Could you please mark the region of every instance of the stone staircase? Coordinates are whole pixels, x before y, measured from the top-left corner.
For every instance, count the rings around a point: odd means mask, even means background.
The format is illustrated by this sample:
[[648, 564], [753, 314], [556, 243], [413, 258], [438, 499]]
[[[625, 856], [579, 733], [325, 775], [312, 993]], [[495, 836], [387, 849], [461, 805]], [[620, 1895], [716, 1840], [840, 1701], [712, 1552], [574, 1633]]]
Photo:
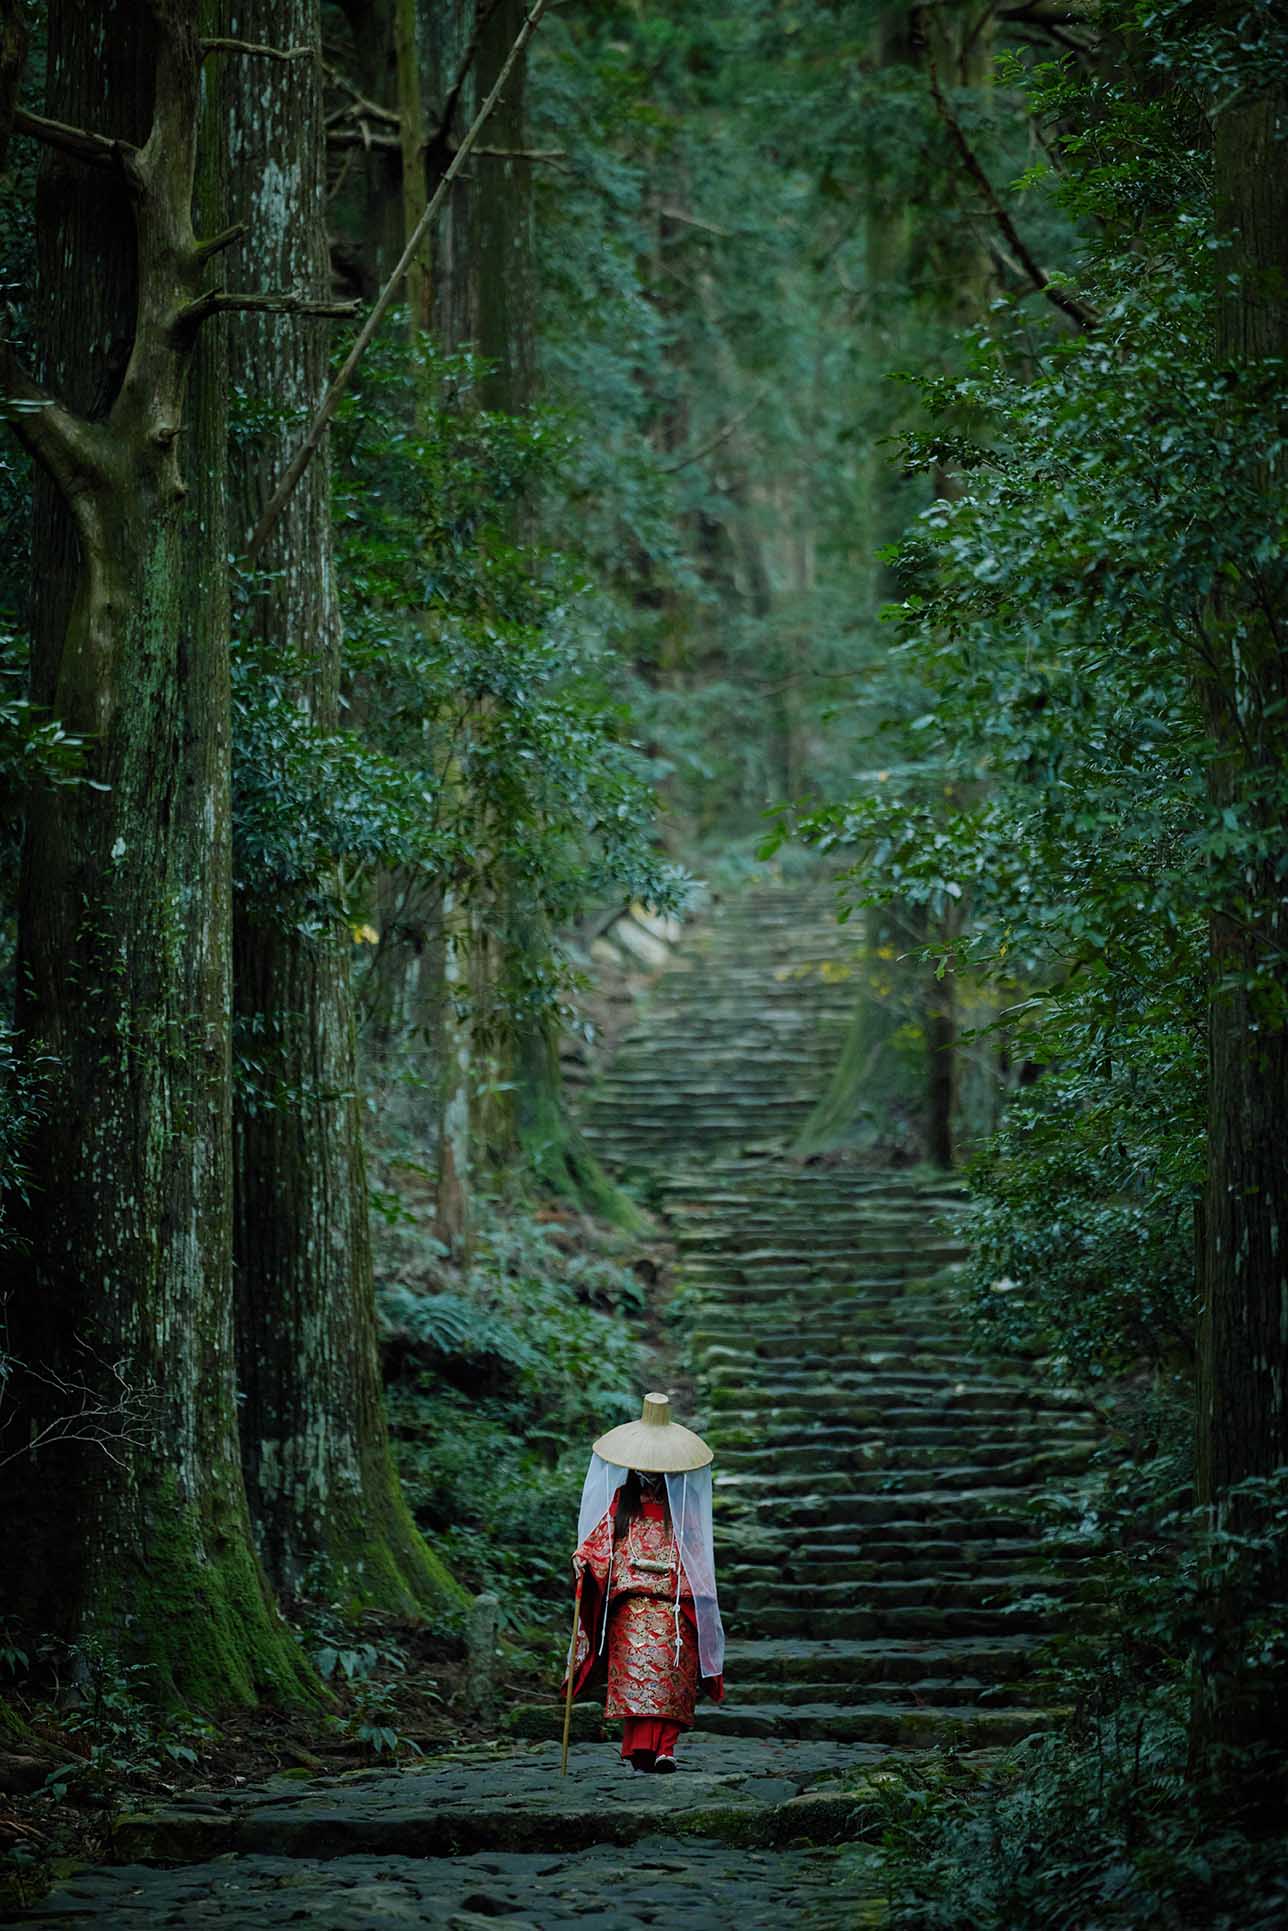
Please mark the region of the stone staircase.
[[729, 1642], [726, 1703], [700, 1706], [699, 1728], [721, 1734], [917, 1747], [1005, 1744], [1050, 1723], [1034, 1652], [1059, 1624], [1074, 1572], [1038, 1540], [1029, 1502], [1049, 1479], [1079, 1477], [1097, 1440], [1097, 1418], [1080, 1399], [1035, 1381], [1030, 1364], [985, 1362], [972, 1356], [954, 1281], [963, 1250], [952, 1226], [961, 1191], [945, 1176], [794, 1162], [786, 1150], [823, 1087], [852, 1010], [844, 931], [834, 921], [825, 880], [805, 887], [751, 890], [720, 909], [682, 952], [589, 1103], [585, 1130], [606, 1162], [647, 1176], [673, 1230], [677, 1252], [677, 1316], [703, 1427], [716, 1450], [718, 1567]]
[[1095, 1414], [1043, 1383], [1034, 1367], [974, 1358], [955, 1291], [957, 1187], [940, 1176], [794, 1162], [787, 1148], [822, 1088], [850, 1017], [844, 948], [825, 883], [747, 890], [688, 936], [586, 1107], [586, 1130], [609, 1165], [640, 1178], [670, 1219], [679, 1283], [669, 1310], [696, 1390], [694, 1419], [716, 1448], [717, 1562], [728, 1635], [727, 1702], [702, 1705], [674, 1778], [636, 1777], [605, 1742], [601, 1711], [578, 1705], [568, 1776], [559, 1776], [557, 1697], [511, 1713], [511, 1738], [343, 1778], [282, 1775], [257, 1788], [198, 1792], [116, 1821], [112, 1864], [70, 1871], [21, 1922], [54, 1931], [184, 1931], [197, 1921], [225, 1931], [265, 1931], [288, 1920], [335, 1931], [390, 1925], [468, 1927], [501, 1918], [521, 1931], [587, 1924], [623, 1931], [663, 1922], [677, 1931], [848, 1931], [885, 1922], [886, 1908], [839, 1846], [884, 1825], [880, 1770], [900, 1756], [948, 1744], [983, 1751], [1043, 1727], [1052, 1716], [1033, 1652], [1063, 1616], [1071, 1570], [1036, 1537], [1027, 1502], [1049, 1477], [1077, 1478], [1097, 1437]]
[[612, 1063], [587, 1101], [583, 1122], [586, 1137], [603, 1160], [618, 1171], [659, 1170], [679, 1185], [679, 1163], [719, 1146], [766, 1150], [783, 1146], [803, 1125], [826, 1082], [844, 1038], [854, 999], [846, 960], [853, 947], [835, 921], [831, 888], [826, 881], [792, 889], [752, 888], [714, 910], [714, 916], [694, 929], [659, 982], [637, 1025], [622, 1038]]

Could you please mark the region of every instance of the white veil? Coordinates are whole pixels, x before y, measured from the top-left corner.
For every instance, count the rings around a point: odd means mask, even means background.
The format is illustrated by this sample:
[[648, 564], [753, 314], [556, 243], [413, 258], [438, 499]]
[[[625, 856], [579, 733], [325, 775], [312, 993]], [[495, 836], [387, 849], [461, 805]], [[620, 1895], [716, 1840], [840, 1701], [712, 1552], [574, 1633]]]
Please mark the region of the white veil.
[[605, 1461], [593, 1450], [583, 1486], [578, 1519], [577, 1546], [581, 1546], [607, 1513], [612, 1498], [623, 1483], [630, 1471], [626, 1468]]
[[672, 1523], [684, 1573], [692, 1593], [697, 1623], [700, 1672], [704, 1678], [718, 1677], [723, 1671], [725, 1639], [719, 1611], [715, 1577], [712, 1507], [712, 1473], [710, 1465], [680, 1474], [668, 1473], [665, 1477]]
[[[709, 1466], [679, 1474], [669, 1473], [665, 1476], [671, 1520], [683, 1571], [692, 1593], [697, 1625], [700, 1672], [706, 1678], [722, 1675], [725, 1639], [719, 1611], [715, 1578], [712, 1509], [712, 1474]], [[607, 1461], [592, 1451], [582, 1493], [578, 1523], [578, 1547], [586, 1540], [606, 1514], [611, 1500], [626, 1479], [630, 1469]]]

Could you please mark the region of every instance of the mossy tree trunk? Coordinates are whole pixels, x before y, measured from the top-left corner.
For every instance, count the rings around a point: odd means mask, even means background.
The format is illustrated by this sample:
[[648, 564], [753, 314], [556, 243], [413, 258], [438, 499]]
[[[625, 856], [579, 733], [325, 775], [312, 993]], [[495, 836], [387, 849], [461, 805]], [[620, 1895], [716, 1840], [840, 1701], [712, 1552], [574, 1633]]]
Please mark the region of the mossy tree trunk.
[[[390, 1459], [380, 1374], [350, 964], [352, 937], [336, 906], [334, 878], [262, 902], [242, 892], [234, 905], [234, 977], [237, 1018], [252, 1046], [256, 1069], [238, 1089], [235, 1111], [235, 1239], [243, 1459], [258, 1545], [277, 1588], [407, 1613], [424, 1612], [452, 1590], [449, 1579], [414, 1527]], [[232, 199], [251, 221], [242, 254], [254, 284], [326, 297], [329, 283], [320, 62], [315, 59], [245, 65], [231, 114]], [[292, 663], [290, 698], [323, 733], [339, 721], [340, 623], [333, 561], [329, 467], [324, 450], [301, 479], [268, 543], [245, 615], [246, 628], [276, 662]], [[275, 411], [273, 425], [234, 445], [230, 490], [234, 541], [249, 534], [326, 386], [330, 334], [317, 319], [248, 315], [233, 322], [233, 353], [253, 401]], [[319, 0], [242, 0], [238, 32], [252, 42], [320, 47]]]
[[[15, 1376], [6, 1484], [20, 1491], [26, 1535], [3, 1570], [4, 1607], [44, 1628], [75, 1637], [88, 1631], [154, 1668], [157, 1694], [213, 1704], [309, 1693], [311, 1682], [265, 1588], [251, 1540], [234, 1411], [229, 1082], [229, 708], [224, 513], [226, 363], [201, 296], [215, 246], [195, 238], [194, 208], [209, 233], [220, 219], [219, 61], [201, 78], [200, 26], [216, 22], [199, 0], [54, 0], [49, 12], [48, 116], [87, 134], [53, 134], [38, 201], [42, 385], [8, 365], [4, 386], [40, 406], [16, 424], [46, 478], [35, 523], [33, 697], [91, 743], [88, 783], [31, 797], [20, 904], [19, 1023], [26, 1056], [44, 1077], [45, 1103], [26, 1155], [31, 1175], [30, 1245], [9, 1303]], [[204, 92], [203, 161], [197, 170], [197, 127]]]
[[[1217, 910], [1211, 917], [1207, 1167], [1197, 1251], [1201, 1304], [1197, 1416], [1197, 1492], [1217, 1530], [1256, 1535], [1267, 1527], [1258, 1496], [1229, 1494], [1236, 1484], [1288, 1466], [1288, 1328], [1284, 1256], [1288, 1238], [1288, 1169], [1283, 1138], [1288, 1109], [1288, 1032], [1283, 1019], [1282, 961], [1288, 941], [1281, 868], [1282, 820], [1276, 808], [1288, 763], [1288, 575], [1282, 563], [1250, 564], [1245, 582], [1224, 588], [1207, 615], [1208, 660], [1199, 688], [1218, 755], [1208, 766], [1212, 804], [1256, 825], [1271, 856], [1249, 870], [1244, 903]], [[1235, 277], [1219, 301], [1218, 348], [1235, 368], [1283, 367], [1288, 348], [1288, 93], [1232, 103], [1219, 117], [1216, 133], [1216, 192]], [[1212, 1600], [1213, 1641], [1202, 1665], [1192, 1722], [1192, 1759], [1264, 1798], [1271, 1814], [1282, 1817], [1283, 1785], [1260, 1791], [1256, 1766], [1227, 1758], [1226, 1752], [1280, 1746], [1288, 1732], [1288, 1680], [1249, 1662], [1243, 1618], [1248, 1605], [1218, 1589]], [[1281, 1553], [1276, 1574], [1262, 1580], [1276, 1601], [1288, 1590], [1288, 1562]], [[1282, 459], [1265, 469], [1267, 499], [1283, 491]]]

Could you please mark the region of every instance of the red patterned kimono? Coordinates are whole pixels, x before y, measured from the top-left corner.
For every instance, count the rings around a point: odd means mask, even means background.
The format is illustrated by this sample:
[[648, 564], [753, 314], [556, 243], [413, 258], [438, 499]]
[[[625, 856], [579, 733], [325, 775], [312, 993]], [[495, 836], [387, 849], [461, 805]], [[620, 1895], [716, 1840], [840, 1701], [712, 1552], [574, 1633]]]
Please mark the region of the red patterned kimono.
[[[582, 1601], [573, 1690], [580, 1692], [592, 1678], [602, 1646], [607, 1668], [606, 1717], [623, 1719], [622, 1756], [645, 1767], [657, 1757], [671, 1758], [680, 1730], [691, 1728], [700, 1683], [696, 1623], [690, 1587], [680, 1570], [665, 1499], [643, 1496], [636, 1512], [617, 1530], [619, 1490], [601, 1521], [574, 1554], [574, 1570]], [[723, 1696], [723, 1678], [701, 1679], [701, 1688], [716, 1701]], [[607, 1601], [607, 1633], [602, 1629]]]

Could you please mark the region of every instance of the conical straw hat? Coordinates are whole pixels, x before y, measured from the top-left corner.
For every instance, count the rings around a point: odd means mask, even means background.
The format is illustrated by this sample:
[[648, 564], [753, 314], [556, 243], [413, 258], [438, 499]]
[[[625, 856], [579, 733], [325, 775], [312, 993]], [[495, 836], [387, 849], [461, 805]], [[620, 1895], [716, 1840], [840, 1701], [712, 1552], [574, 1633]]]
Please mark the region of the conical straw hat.
[[640, 1421], [618, 1425], [593, 1443], [594, 1452], [609, 1463], [647, 1473], [679, 1473], [703, 1467], [713, 1460], [713, 1452], [696, 1433], [672, 1421], [669, 1395], [654, 1392], [645, 1395]]

